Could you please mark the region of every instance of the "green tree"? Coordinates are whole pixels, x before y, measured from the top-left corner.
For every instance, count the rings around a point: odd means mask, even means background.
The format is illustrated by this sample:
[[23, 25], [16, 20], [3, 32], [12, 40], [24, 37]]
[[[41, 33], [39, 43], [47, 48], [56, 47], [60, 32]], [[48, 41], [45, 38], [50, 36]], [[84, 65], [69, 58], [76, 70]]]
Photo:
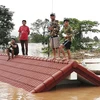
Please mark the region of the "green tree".
[[97, 36], [95, 36], [94, 39], [95, 42], [99, 42], [99, 40]]
[[43, 41], [43, 37], [42, 34], [35, 33], [31, 33], [29, 39], [30, 37], [30, 42], [35, 43], [41, 43]]
[[[89, 32], [97, 33], [100, 32], [100, 30], [99, 30], [94, 27], [98, 27], [99, 23], [96, 21], [85, 20], [81, 21], [75, 18], [69, 18], [71, 27], [73, 28], [74, 35], [73, 36], [72, 46], [74, 50], [83, 49], [84, 48], [83, 45], [83, 37], [84, 39], [83, 34], [87, 34]], [[61, 22], [60, 22], [61, 24], [63, 23]]]
[[83, 20], [84, 21], [79, 21], [78, 25], [77, 26], [75, 30], [74, 28], [75, 36], [74, 34], [73, 44], [76, 43], [76, 44], [72, 46], [75, 46], [75, 49], [83, 49], [82, 41], [83, 37], [83, 34], [88, 34], [86, 33], [91, 32], [95, 33], [100, 32], [100, 30], [93, 28], [96, 27], [100, 24], [99, 23], [95, 21]]
[[88, 42], [94, 42], [92, 41], [94, 40], [89, 37], [83, 37], [82, 40], [83, 43]]
[[2, 5], [0, 5], [0, 46], [2, 44], [3, 45], [7, 44], [11, 36], [10, 37], [11, 33], [12, 30], [14, 26], [14, 24], [12, 23], [12, 19], [13, 13], [12, 11], [9, 11], [9, 9]]
[[[42, 36], [42, 42], [43, 44], [46, 42], [47, 42], [47, 39], [48, 38], [46, 34], [48, 33], [48, 29], [47, 28], [49, 21], [48, 19], [46, 19], [43, 21], [41, 19], [37, 19], [35, 22], [31, 24], [32, 27], [31, 27], [31, 30], [32, 30], [32, 35], [39, 36], [39, 34], [42, 34], [42, 35], [40, 35], [40, 36]], [[38, 33], [38, 35], [34, 34], [34, 33]], [[39, 42], [41, 41], [38, 38]], [[40, 39], [41, 37], [39, 37]], [[33, 39], [35, 39], [34, 37]], [[36, 41], [36, 40], [35, 40]], [[38, 42], [38, 41], [37, 42]]]
[[[97, 21], [83, 20], [81, 21], [75, 18], [69, 18], [71, 27], [73, 28], [73, 32], [72, 45], [72, 49], [75, 50], [84, 49], [84, 42], [89, 42], [93, 40], [88, 37], [86, 38], [83, 37], [83, 34], [86, 34], [90, 32], [91, 35], [91, 32], [96, 33], [100, 32], [100, 30], [95, 27], [98, 27], [99, 23]], [[45, 38], [47, 31], [47, 26], [49, 21], [50, 20], [46, 19], [43, 21], [39, 19], [37, 20], [35, 21], [37, 22], [32, 23], [32, 28], [31, 28], [33, 33], [36, 32], [34, 33], [39, 33], [43, 34], [43, 38], [44, 36], [43, 40], [45, 40]], [[60, 25], [62, 29], [63, 23], [63, 21], [60, 21]], [[59, 36], [61, 37], [61, 40], [59, 41], [63, 41], [63, 37]], [[42, 28], [42, 32], [41, 30]]]

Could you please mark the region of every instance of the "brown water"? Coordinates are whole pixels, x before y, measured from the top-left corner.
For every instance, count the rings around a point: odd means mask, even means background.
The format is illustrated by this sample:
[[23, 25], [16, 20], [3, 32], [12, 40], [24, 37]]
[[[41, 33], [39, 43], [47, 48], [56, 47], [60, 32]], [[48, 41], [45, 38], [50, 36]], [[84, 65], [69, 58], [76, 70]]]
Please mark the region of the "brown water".
[[[40, 43], [29, 43], [28, 46], [28, 55], [31, 56], [35, 56], [44, 57], [48, 57], [48, 55], [44, 53], [41, 52], [43, 52], [42, 49], [44, 46]], [[18, 43], [19, 47], [19, 54], [22, 54], [21, 49], [21, 45], [19, 44]], [[47, 46], [46, 45], [46, 47], [47, 47]]]
[[89, 87], [91, 86], [87, 87], [74, 87], [70, 88], [72, 87], [68, 88], [68, 87], [63, 88], [59, 88], [51, 91], [40, 93], [32, 94], [23, 90], [23, 89], [16, 88], [12, 86], [11, 86], [8, 84], [0, 82], [0, 100], [100, 100], [100, 87], [91, 87], [93, 86]]
[[[0, 83], [0, 100], [100, 100], [100, 87], [86, 86], [81, 86], [67, 87], [69, 86], [65, 87], [62, 87], [55, 89], [51, 91], [40, 93], [32, 94], [22, 89], [16, 88], [8, 84], [1, 82]], [[41, 44], [30, 44], [29, 47], [29, 55], [38, 56], [43, 56], [41, 57], [46, 56], [44, 57], [48, 56], [43, 54], [41, 52]], [[91, 64], [93, 65], [89, 64], [91, 65], [84, 66], [90, 69], [100, 69], [100, 64]], [[72, 74], [74, 80], [75, 78], [75, 74], [76, 73]], [[21, 54], [21, 49], [20, 52]], [[36, 48], [37, 47], [39, 48]], [[99, 60], [100, 62], [100, 59]]]

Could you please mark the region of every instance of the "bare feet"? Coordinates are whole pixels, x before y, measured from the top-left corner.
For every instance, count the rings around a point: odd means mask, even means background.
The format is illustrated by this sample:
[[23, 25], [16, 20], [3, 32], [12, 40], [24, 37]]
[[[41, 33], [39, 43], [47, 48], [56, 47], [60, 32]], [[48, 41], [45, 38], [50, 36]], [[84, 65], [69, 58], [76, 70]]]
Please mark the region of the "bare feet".
[[12, 58], [13, 60], [14, 56], [12, 53]]
[[8, 57], [7, 61], [10, 60], [10, 57]]
[[62, 59], [59, 57], [55, 59], [60, 60]]
[[52, 60], [50, 61], [53, 61], [57, 59], [54, 57], [50, 59]]
[[55, 56], [53, 59], [52, 57], [52, 60], [56, 60]]
[[63, 61], [68, 60], [66, 57], [61, 60]]

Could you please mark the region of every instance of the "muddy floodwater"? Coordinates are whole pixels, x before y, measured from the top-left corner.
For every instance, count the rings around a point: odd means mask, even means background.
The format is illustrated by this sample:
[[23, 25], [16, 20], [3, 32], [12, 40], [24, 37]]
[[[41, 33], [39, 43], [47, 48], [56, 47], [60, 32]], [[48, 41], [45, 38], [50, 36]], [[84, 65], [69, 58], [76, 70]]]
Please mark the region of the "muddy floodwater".
[[11, 86], [8, 84], [0, 82], [0, 100], [100, 100], [100, 87], [87, 86], [83, 87], [85, 86], [79, 87], [66, 87], [55, 89], [47, 92], [39, 93], [32, 94], [28, 92], [25, 91], [25, 90], [13, 87], [14, 86]]
[[[100, 100], [100, 87], [92, 86], [82, 86], [78, 85], [74, 86], [69, 86], [59, 87], [47, 92], [37, 93], [33, 94], [26, 91], [22, 89], [14, 87], [6, 83], [0, 82], [0, 100]], [[41, 52], [42, 45], [40, 44], [29, 44], [29, 55], [44, 57], [47, 57], [47, 55], [42, 53]], [[100, 70], [100, 63], [95, 63], [97, 64], [91, 64], [84, 67], [86, 67], [90, 69], [96, 69]], [[20, 55], [21, 53], [21, 47], [20, 49]], [[100, 59], [97, 60], [100, 62]], [[20, 45], [19, 46], [20, 48]], [[91, 59], [90, 60], [91, 62]]]

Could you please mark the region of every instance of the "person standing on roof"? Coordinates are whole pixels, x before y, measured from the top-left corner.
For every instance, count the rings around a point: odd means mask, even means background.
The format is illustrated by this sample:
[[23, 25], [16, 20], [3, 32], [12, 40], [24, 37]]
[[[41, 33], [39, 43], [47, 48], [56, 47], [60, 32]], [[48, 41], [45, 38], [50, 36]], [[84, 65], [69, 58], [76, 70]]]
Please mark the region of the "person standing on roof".
[[63, 28], [60, 33], [64, 38], [65, 41], [59, 46], [60, 52], [62, 52], [63, 56], [64, 56], [63, 60], [64, 60], [68, 59], [66, 57], [66, 55], [63, 48], [65, 48], [67, 50], [68, 58], [69, 59], [71, 59], [71, 51], [70, 53], [71, 43], [73, 31], [70, 25], [69, 24], [69, 19], [64, 19], [63, 23], [64, 21], [64, 25]]
[[[26, 24], [26, 20], [22, 20], [22, 24], [24, 25], [20, 26], [18, 33], [19, 31], [19, 39], [21, 44], [22, 50], [22, 54], [24, 55], [28, 55], [28, 36], [30, 32], [28, 25], [27, 27]], [[24, 46], [25, 44], [25, 48], [24, 50]]]
[[[58, 20], [55, 20], [56, 17], [54, 13], [50, 14], [51, 21], [49, 26], [48, 29], [50, 31], [50, 46], [52, 48], [53, 54], [54, 55], [54, 58], [53, 59], [56, 59], [56, 51], [58, 51], [59, 52], [59, 45], [61, 44], [59, 43], [59, 36], [58, 36], [59, 35], [60, 26], [59, 26], [59, 23]], [[60, 56], [58, 55], [58, 56]], [[59, 54], [59, 53], [58, 53]]]

